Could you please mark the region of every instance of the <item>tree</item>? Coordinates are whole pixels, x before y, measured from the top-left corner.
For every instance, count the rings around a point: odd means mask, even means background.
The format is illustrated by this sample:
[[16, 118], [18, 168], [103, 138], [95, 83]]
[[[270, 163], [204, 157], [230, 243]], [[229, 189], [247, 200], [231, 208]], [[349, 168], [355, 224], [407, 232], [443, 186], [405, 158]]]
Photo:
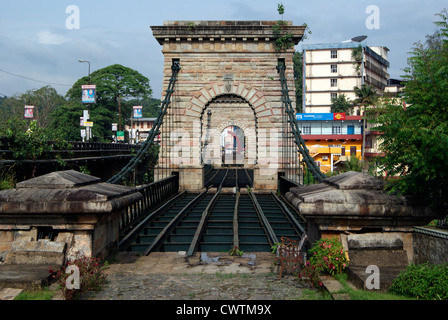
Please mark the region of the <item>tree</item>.
[[355, 93], [357, 97], [354, 101], [356, 105], [360, 106], [365, 111], [366, 107], [374, 105], [377, 101], [378, 99], [378, 95], [373, 87], [364, 84], [360, 87], [356, 86], [354, 88]]
[[16, 119], [23, 119], [24, 115], [24, 101], [21, 101], [21, 98], [17, 96], [13, 97], [11, 97], [5, 98], [0, 109], [0, 119], [3, 119], [0, 123], [0, 128], [5, 126], [7, 121], [9, 120]]
[[51, 114], [58, 107], [66, 102], [63, 96], [59, 95], [53, 87], [49, 86], [45, 86], [41, 88], [36, 90], [29, 90], [24, 93], [19, 99], [28, 105], [33, 105], [35, 108], [35, 119], [39, 127], [46, 127], [50, 124], [51, 120]]
[[157, 117], [159, 113], [159, 109], [161, 105], [161, 99], [149, 98], [147, 99], [136, 99], [130, 100], [127, 102], [129, 105], [136, 106], [142, 106], [142, 116], [151, 118], [152, 117]]
[[331, 108], [331, 112], [334, 113], [349, 113], [350, 110], [353, 106], [352, 102], [350, 102], [347, 98], [345, 94], [341, 94], [336, 97], [337, 98], [332, 98], [331, 101], [332, 103]]
[[31, 105], [35, 107], [34, 112], [34, 118], [40, 127], [46, 127], [51, 122], [50, 115], [56, 108], [65, 103], [65, 99], [60, 95], [57, 92], [52, 86], [45, 86], [39, 89], [29, 90], [19, 96], [4, 98], [0, 106], [0, 115], [3, 126], [7, 120], [14, 119], [23, 119], [24, 115], [24, 105]]
[[[0, 133], [1, 140], [3, 147], [12, 152], [11, 157], [14, 160], [27, 160], [32, 160], [47, 159], [55, 157], [60, 160], [59, 154], [50, 154], [50, 151], [54, 150], [54, 146], [62, 150], [67, 148], [67, 143], [61, 140], [56, 132], [47, 129], [39, 126], [36, 120], [29, 121], [31, 122], [15, 118], [10, 120], [1, 128]], [[31, 178], [35, 177], [36, 168], [37, 166], [35, 162], [32, 167]]]
[[388, 177], [393, 176], [398, 178], [389, 181], [388, 186], [390, 192], [414, 196], [425, 204], [436, 208], [444, 218], [447, 214], [448, 204], [448, 147], [448, 33], [447, 10], [437, 15], [442, 19], [435, 23], [440, 29], [440, 41], [423, 43], [419, 42], [415, 44], [408, 60], [408, 66], [405, 70], [405, 80], [404, 97], [409, 106], [405, 107], [400, 100], [392, 99], [369, 114], [369, 120], [377, 125], [374, 130], [380, 131], [381, 147], [385, 157], [378, 158], [379, 168]]
[[[125, 119], [131, 116], [132, 110], [132, 105], [128, 102], [133, 99], [149, 99], [152, 92], [150, 87], [148, 78], [133, 69], [116, 64], [93, 72], [90, 76], [90, 80], [91, 84], [95, 84], [97, 88], [97, 103], [90, 106], [90, 118], [94, 123], [93, 132], [103, 139], [112, 135], [111, 126], [112, 122], [118, 122], [120, 127], [124, 127]], [[67, 93], [66, 97], [71, 101], [80, 103], [82, 91], [81, 86], [89, 83], [89, 77], [83, 77], [77, 81]]]

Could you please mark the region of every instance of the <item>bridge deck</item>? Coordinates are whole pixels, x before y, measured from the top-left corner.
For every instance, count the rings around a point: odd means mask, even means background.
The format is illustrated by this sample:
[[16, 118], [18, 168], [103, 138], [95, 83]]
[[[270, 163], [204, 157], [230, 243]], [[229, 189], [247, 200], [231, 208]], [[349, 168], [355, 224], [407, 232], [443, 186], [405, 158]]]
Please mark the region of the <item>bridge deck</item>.
[[[240, 188], [251, 186], [250, 173], [242, 169], [222, 169], [209, 172], [207, 181], [209, 186], [218, 188], [215, 194], [206, 190], [199, 194], [182, 193], [153, 214], [146, 222], [125, 246], [120, 247], [121, 251], [140, 252], [146, 254], [156, 251], [168, 252], [179, 251], [184, 251], [191, 255], [197, 251], [204, 252], [217, 252], [228, 251], [234, 247], [247, 252], [269, 252], [274, 244], [281, 242], [282, 237], [298, 240], [305, 231], [305, 223], [293, 209], [274, 194], [257, 195], [250, 191], [239, 192]], [[238, 192], [234, 194], [221, 194], [221, 187], [237, 187]]]

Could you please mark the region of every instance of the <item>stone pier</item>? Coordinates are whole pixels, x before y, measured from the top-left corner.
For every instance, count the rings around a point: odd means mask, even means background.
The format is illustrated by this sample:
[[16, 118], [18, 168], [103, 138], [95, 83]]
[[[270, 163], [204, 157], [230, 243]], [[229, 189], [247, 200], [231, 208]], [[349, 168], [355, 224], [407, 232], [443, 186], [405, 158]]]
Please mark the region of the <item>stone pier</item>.
[[[240, 160], [246, 168], [254, 169], [254, 189], [276, 190], [277, 186], [277, 176], [283, 165], [281, 161], [282, 142], [281, 138], [287, 124], [282, 119], [281, 85], [276, 67], [280, 61], [285, 63], [290, 97], [295, 104], [293, 60], [294, 48], [281, 52], [276, 49], [273, 27], [278, 21], [166, 21], [163, 26], [151, 26], [154, 36], [161, 46], [164, 59], [163, 96], [168, 86], [173, 63], [179, 62], [181, 68], [172, 98], [172, 102], [161, 130], [162, 142], [159, 162], [160, 172], [164, 172], [162, 167], [172, 165], [179, 173], [181, 190], [196, 191], [203, 189], [202, 175], [204, 164], [211, 164], [216, 168], [221, 166], [222, 155], [221, 136], [225, 129], [231, 126], [240, 128], [243, 132], [244, 158]], [[293, 26], [291, 21], [285, 21], [284, 32], [291, 35], [291, 40], [295, 45], [300, 41], [305, 30], [305, 26]]]

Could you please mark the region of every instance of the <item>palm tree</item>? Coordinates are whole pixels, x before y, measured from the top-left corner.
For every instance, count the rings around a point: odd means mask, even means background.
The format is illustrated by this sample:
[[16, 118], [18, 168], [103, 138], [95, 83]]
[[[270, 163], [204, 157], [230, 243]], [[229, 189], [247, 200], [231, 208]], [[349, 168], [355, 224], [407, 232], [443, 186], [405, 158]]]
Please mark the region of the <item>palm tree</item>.
[[357, 97], [354, 102], [359, 106], [365, 110], [366, 107], [375, 104], [378, 98], [378, 95], [373, 87], [364, 84], [360, 87], [356, 86], [354, 88], [355, 93]]
[[[362, 115], [365, 111], [367, 107], [376, 104], [378, 99], [378, 95], [373, 87], [364, 84], [360, 87], [356, 86], [354, 88], [357, 99], [355, 99], [355, 103], [362, 109], [360, 113]], [[362, 153], [361, 160], [365, 160], [364, 156], [365, 152], [365, 137], [366, 121], [364, 116], [363, 119], [363, 128], [362, 132], [363, 136], [362, 149]]]

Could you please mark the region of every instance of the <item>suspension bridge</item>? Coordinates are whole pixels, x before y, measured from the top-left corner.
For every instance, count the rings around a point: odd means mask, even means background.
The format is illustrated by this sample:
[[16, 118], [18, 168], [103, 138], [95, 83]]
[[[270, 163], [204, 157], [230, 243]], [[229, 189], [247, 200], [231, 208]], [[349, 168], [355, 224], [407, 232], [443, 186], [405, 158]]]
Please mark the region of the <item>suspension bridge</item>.
[[[176, 179], [175, 191], [153, 211], [139, 215], [137, 220], [130, 219], [119, 244], [120, 250], [138, 252], [146, 254], [156, 251], [184, 251], [191, 256], [197, 251], [226, 251], [233, 247], [247, 252], [268, 251], [284, 237], [299, 241], [306, 231], [306, 222], [277, 191], [282, 186], [298, 185], [304, 183], [304, 171], [313, 176], [316, 181], [322, 181], [324, 176], [311, 158], [297, 126], [295, 112], [290, 94], [293, 49], [280, 53], [275, 48], [271, 22], [255, 21], [246, 25], [235, 22], [202, 22], [194, 28], [186, 22], [168, 22], [162, 27], [152, 27], [155, 37], [163, 47], [165, 58], [165, 93], [159, 115], [147, 139], [128, 164], [106, 182], [118, 185], [130, 175], [152, 145], [156, 136], [161, 135], [159, 158], [154, 179], [171, 185]], [[285, 26], [292, 35], [291, 40], [298, 44], [303, 34], [303, 27]]]
[[[309, 154], [296, 123], [293, 60], [294, 48], [279, 51], [276, 47], [275, 21], [205, 21], [192, 23], [187, 21], [168, 21], [162, 26], [151, 27], [155, 38], [161, 44], [164, 57], [163, 97], [159, 114], [145, 142], [137, 148], [115, 150], [119, 145], [111, 146], [86, 145], [78, 145], [79, 153], [91, 160], [107, 157], [119, 157], [127, 162], [118, 169], [103, 165], [110, 173], [107, 179], [89, 176], [75, 171], [54, 172], [19, 184], [17, 189], [3, 193], [0, 209], [6, 213], [2, 229], [10, 230], [20, 221], [25, 224], [32, 239], [48, 239], [54, 241], [69, 234], [85, 239], [73, 243], [82, 250], [101, 255], [111, 243], [117, 243], [119, 250], [149, 254], [155, 251], [183, 251], [192, 256], [198, 251], [221, 251], [233, 248], [249, 252], [269, 251], [284, 238], [300, 241], [306, 234], [306, 220], [286, 200], [283, 191], [306, 182], [306, 177], [312, 176], [315, 181], [321, 181], [325, 178]], [[129, 188], [135, 174], [141, 174], [150, 149], [156, 144], [158, 148], [158, 160], [154, 170], [154, 183]], [[283, 30], [293, 45], [298, 44], [304, 33], [305, 26], [293, 26], [291, 22], [285, 22]], [[24, 210], [27, 214], [38, 214], [31, 224], [21, 216], [15, 218], [13, 227], [9, 214], [14, 215]], [[98, 214], [105, 210], [109, 213], [107, 220]], [[88, 235], [82, 230], [96, 230]], [[90, 243], [89, 248], [83, 247], [83, 243]]]
[[[323, 235], [345, 237], [350, 245], [346, 232], [370, 233], [364, 242], [372, 245], [372, 236], [379, 240], [377, 261], [372, 259], [370, 246], [368, 265], [382, 263], [384, 254], [384, 234], [393, 233], [390, 249], [397, 252], [397, 238], [400, 246], [399, 257], [405, 264], [413, 259], [413, 251], [404, 252], [403, 248], [413, 249], [412, 233], [416, 232], [417, 249], [423, 234], [435, 235], [435, 231], [414, 226], [423, 226], [436, 217], [436, 212], [430, 208], [414, 204], [406, 198], [390, 196], [382, 191], [382, 181], [360, 173], [350, 172], [327, 179], [309, 153], [296, 122], [294, 86], [293, 47], [280, 52], [275, 45], [280, 35], [273, 31], [277, 21], [168, 21], [162, 26], [151, 27], [155, 38], [161, 46], [164, 57], [163, 98], [158, 117], [145, 142], [129, 154], [129, 150], [109, 150], [106, 154], [130, 161], [109, 175], [105, 183], [99, 178], [71, 170], [55, 172], [19, 183], [16, 188], [0, 192], [0, 259], [5, 256], [5, 265], [23, 263], [23, 256], [33, 270], [43, 261], [60, 265], [80, 251], [87, 256], [105, 257], [116, 250], [147, 255], [156, 252], [184, 252], [188, 258], [199, 252], [243, 251], [248, 252], [271, 252], [273, 246], [280, 247], [279, 259], [297, 258], [297, 249], [302, 248], [305, 240], [312, 243]], [[137, 171], [141, 171], [149, 151], [157, 142], [159, 152], [153, 183], [134, 187], [127, 186]], [[302, 38], [306, 27], [284, 22], [281, 33], [295, 46]], [[293, 243], [291, 255], [281, 252]], [[320, 184], [306, 186], [310, 178]], [[420, 257], [424, 249], [416, 251], [416, 260]], [[48, 278], [48, 265], [42, 269]], [[365, 261], [358, 261], [363, 271]]]

